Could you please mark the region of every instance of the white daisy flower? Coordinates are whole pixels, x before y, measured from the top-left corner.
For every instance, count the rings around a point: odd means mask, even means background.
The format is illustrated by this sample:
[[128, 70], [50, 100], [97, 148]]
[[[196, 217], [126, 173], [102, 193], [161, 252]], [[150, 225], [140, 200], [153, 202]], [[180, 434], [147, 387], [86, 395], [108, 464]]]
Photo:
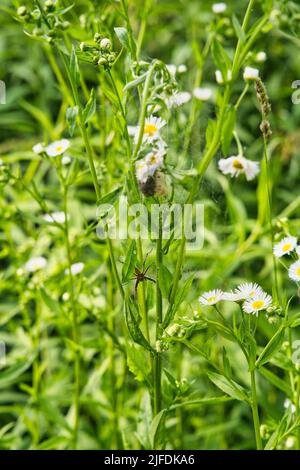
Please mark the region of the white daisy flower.
[[[215, 77], [218, 84], [224, 84], [224, 79], [221, 71], [220, 70], [216, 70], [215, 73]], [[227, 72], [227, 82], [231, 81], [232, 77], [232, 72], [233, 71], [229, 70]]]
[[[150, 143], [154, 141], [159, 139], [160, 135], [160, 129], [166, 125], [166, 121], [165, 121], [159, 117], [151, 116], [145, 120], [144, 128], [143, 133], [143, 142]], [[135, 135], [135, 143], [137, 143], [140, 129], [138, 125], [137, 128]]]
[[213, 97], [213, 93], [211, 89], [209, 88], [202, 87], [198, 87], [193, 90], [193, 96], [197, 99], [201, 101], [206, 101], [212, 98]]
[[[71, 265], [71, 274], [75, 276], [75, 275], [79, 274], [83, 271], [84, 267], [84, 263], [80, 262], [79, 262]], [[66, 269], [65, 272], [65, 274], [67, 274], [69, 273], [69, 269]]]
[[296, 248], [297, 244], [297, 238], [292, 236], [289, 236], [285, 237], [278, 243], [273, 247], [273, 252], [276, 257], [281, 257], [289, 254]]
[[245, 81], [250, 80], [256, 80], [259, 76], [259, 70], [255, 68], [251, 67], [247, 66], [249, 67], [245, 67], [243, 77]]
[[200, 296], [199, 299], [198, 299], [201, 304], [206, 305], [214, 305], [220, 301], [222, 300], [224, 292], [218, 289], [216, 290], [212, 290], [205, 293]]
[[244, 302], [243, 307], [244, 312], [250, 314], [254, 314], [258, 315], [258, 312], [265, 310], [272, 305], [272, 297], [264, 292], [262, 292], [250, 298]]
[[70, 143], [68, 139], [62, 139], [58, 141], [56, 141], [47, 146], [46, 149], [45, 149], [48, 156], [53, 157], [63, 154], [69, 147], [70, 145]]
[[191, 94], [188, 92], [175, 92], [173, 95], [169, 96], [165, 99], [166, 104], [168, 108], [177, 107], [178, 107], [190, 101], [191, 97]]
[[50, 214], [45, 214], [43, 217], [46, 222], [52, 223], [54, 222], [58, 224], [64, 224], [65, 222], [65, 213], [62, 211], [55, 211], [57, 212], [53, 212]]
[[240, 302], [238, 301], [244, 300], [240, 293], [231, 291], [232, 292], [224, 292], [222, 298], [222, 300], [236, 302]]
[[42, 257], [35, 257], [28, 260], [24, 267], [27, 272], [34, 272], [38, 270], [42, 269], [46, 267], [47, 262], [46, 258]]
[[219, 2], [221, 3], [216, 3], [212, 5], [212, 9], [213, 13], [217, 14], [221, 14], [225, 12], [227, 8], [227, 4], [223, 2]]
[[64, 155], [61, 160], [62, 165], [66, 165], [70, 164], [72, 160], [70, 156], [66, 155]]
[[153, 176], [156, 170], [163, 165], [165, 152], [164, 144], [160, 144], [160, 145], [157, 150], [154, 150], [146, 155], [145, 160], [146, 163], [148, 167], [149, 175]]
[[267, 54], [263, 51], [259, 51], [256, 55], [255, 59], [258, 63], [262, 63], [266, 61], [267, 57]]
[[144, 159], [140, 159], [142, 160], [138, 160], [135, 165], [136, 172], [136, 176], [137, 180], [141, 183], [145, 183], [150, 175], [150, 171], [149, 167], [147, 163]]
[[259, 171], [259, 163], [254, 161], [249, 160], [239, 154], [238, 156], [232, 156], [225, 159], [221, 159], [218, 163], [219, 168], [223, 174], [228, 174], [232, 177], [237, 177], [241, 174], [245, 174], [247, 180], [249, 181], [255, 178]]
[[288, 271], [288, 274], [291, 279], [297, 282], [299, 282], [300, 280], [300, 260], [297, 261], [291, 265]]
[[32, 147], [32, 151], [37, 154], [39, 155], [40, 154], [45, 151], [44, 145], [42, 143], [38, 143], [36, 144]]
[[264, 292], [261, 286], [260, 286], [256, 283], [243, 283], [239, 285], [236, 287], [235, 292], [240, 299], [241, 300], [245, 300], [250, 299], [258, 295], [260, 295], [264, 293]]

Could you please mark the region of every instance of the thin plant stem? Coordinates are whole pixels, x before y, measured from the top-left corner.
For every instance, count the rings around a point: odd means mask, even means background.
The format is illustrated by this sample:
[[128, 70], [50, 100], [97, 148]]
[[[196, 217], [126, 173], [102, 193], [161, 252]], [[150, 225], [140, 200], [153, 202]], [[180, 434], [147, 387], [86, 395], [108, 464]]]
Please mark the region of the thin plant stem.
[[253, 419], [254, 430], [255, 432], [256, 446], [257, 450], [262, 450], [262, 443], [260, 433], [260, 426], [258, 408], [257, 396], [256, 385], [255, 370], [251, 370], [250, 374], [251, 384], [251, 404]]
[[80, 363], [79, 352], [77, 348], [79, 344], [79, 339], [78, 316], [75, 297], [75, 292], [73, 275], [71, 270], [72, 262], [71, 248], [70, 244], [69, 235], [68, 208], [68, 190], [67, 186], [64, 186], [63, 199], [64, 204], [63, 205], [65, 217], [64, 233], [67, 255], [70, 298], [72, 313], [72, 335], [75, 346], [74, 353], [74, 378], [75, 382], [74, 399], [74, 416], [73, 439], [73, 449], [77, 448], [78, 435], [80, 408]]
[[[158, 228], [158, 236], [156, 246], [156, 341], [158, 341], [161, 334], [162, 314], [162, 296], [160, 284], [160, 273], [162, 266], [163, 259], [162, 242], [162, 215], [160, 211], [159, 215]], [[161, 352], [156, 352], [154, 360], [154, 414], [157, 415], [161, 409], [161, 371], [162, 367], [161, 360]]]

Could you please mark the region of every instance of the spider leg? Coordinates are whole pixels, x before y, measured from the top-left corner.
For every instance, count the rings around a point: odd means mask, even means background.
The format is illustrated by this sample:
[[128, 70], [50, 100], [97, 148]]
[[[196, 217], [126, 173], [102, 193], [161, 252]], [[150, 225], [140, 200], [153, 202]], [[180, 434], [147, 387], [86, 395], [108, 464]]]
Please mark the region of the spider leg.
[[157, 282], [154, 280], [154, 279], [147, 276], [145, 276], [144, 279], [151, 281], [155, 283]]

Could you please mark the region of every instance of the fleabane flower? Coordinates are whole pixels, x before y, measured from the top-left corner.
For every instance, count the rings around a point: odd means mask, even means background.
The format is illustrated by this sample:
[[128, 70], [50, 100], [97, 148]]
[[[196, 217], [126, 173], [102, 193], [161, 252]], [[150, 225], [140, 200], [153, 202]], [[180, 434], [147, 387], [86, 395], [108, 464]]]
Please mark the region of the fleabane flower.
[[247, 66], [244, 71], [243, 77], [245, 81], [252, 80], [256, 80], [259, 76], [259, 70], [255, 68]]
[[209, 88], [202, 87], [198, 87], [193, 90], [193, 96], [197, 99], [201, 101], [207, 101], [213, 97], [213, 93], [211, 89]]
[[296, 248], [297, 244], [297, 238], [292, 236], [288, 236], [286, 237], [285, 237], [278, 243], [273, 247], [273, 252], [275, 256], [279, 258], [285, 255], [289, 254]]
[[229, 291], [231, 292], [224, 292], [222, 298], [222, 300], [227, 301], [238, 302], [245, 299], [243, 297], [240, 292]]
[[62, 211], [57, 211], [49, 214], [45, 214], [43, 217], [46, 222], [51, 223], [55, 222], [53, 223], [61, 224], [65, 223], [65, 213]]
[[48, 156], [53, 157], [60, 155], [61, 155], [69, 148], [70, 144], [69, 140], [67, 139], [62, 139], [58, 141], [56, 141], [47, 146], [45, 150]]
[[247, 181], [253, 180], [259, 172], [259, 163], [255, 161], [251, 161], [240, 155], [236, 156], [232, 156], [224, 159], [219, 160], [218, 164], [219, 168], [223, 174], [228, 174], [232, 177], [237, 177], [242, 174], [245, 174]]
[[243, 305], [243, 309], [245, 313], [258, 315], [259, 312], [265, 310], [272, 305], [272, 297], [266, 293], [265, 292], [261, 292], [250, 299], [246, 300]]
[[44, 145], [42, 143], [38, 143], [36, 144], [32, 147], [32, 151], [36, 154], [38, 155], [44, 152], [45, 150]]
[[256, 283], [252, 283], [246, 282], [248, 283], [243, 283], [237, 286], [237, 287], [234, 292], [238, 296], [240, 300], [246, 300], [254, 298], [254, 297], [259, 295], [264, 294], [264, 292], [261, 286], [260, 286]]
[[[145, 120], [145, 122], [143, 132], [143, 142], [150, 143], [160, 138], [160, 130], [166, 125], [166, 121], [165, 121], [159, 117], [151, 116]], [[135, 134], [135, 140], [134, 138], [135, 143], [137, 143], [140, 130], [141, 129], [138, 125]]]
[[199, 299], [198, 299], [201, 304], [206, 305], [214, 305], [220, 301], [223, 300], [223, 291], [216, 289], [217, 290], [212, 290], [205, 293], [200, 296]]
[[[71, 274], [74, 276], [81, 273], [83, 271], [84, 267], [84, 263], [80, 262], [72, 264], [70, 270], [71, 270]], [[65, 272], [65, 274], [67, 274], [69, 273], [69, 269], [66, 269]]]
[[223, 2], [219, 2], [212, 5], [212, 9], [213, 13], [217, 14], [221, 14], [225, 12], [227, 8], [227, 4]]
[[299, 282], [300, 280], [300, 260], [299, 260], [295, 262], [289, 267], [288, 274], [291, 279], [297, 282]]
[[140, 159], [142, 160], [138, 160], [135, 165], [136, 175], [137, 180], [142, 183], [145, 183], [150, 175], [150, 172], [149, 167], [145, 159]]
[[161, 144], [159, 148], [156, 151], [155, 149], [146, 155], [145, 160], [146, 163], [148, 167], [148, 171], [151, 176], [153, 176], [156, 170], [162, 166], [164, 161], [165, 150], [163, 144]]
[[27, 272], [35, 272], [46, 267], [47, 261], [45, 257], [39, 256], [41, 257], [34, 257], [28, 260], [24, 267]]

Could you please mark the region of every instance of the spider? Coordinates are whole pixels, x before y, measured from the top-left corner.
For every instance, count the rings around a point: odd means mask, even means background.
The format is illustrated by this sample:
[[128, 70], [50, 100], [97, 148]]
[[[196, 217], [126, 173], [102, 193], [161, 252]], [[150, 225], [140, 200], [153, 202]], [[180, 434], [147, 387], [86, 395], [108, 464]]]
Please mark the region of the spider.
[[139, 283], [144, 281], [147, 280], [151, 281], [155, 283], [156, 281], [150, 277], [146, 275], [151, 265], [149, 265], [145, 270], [144, 264], [143, 262], [143, 265], [142, 270], [139, 270], [139, 268], [135, 267], [134, 273], [135, 277], [130, 280], [135, 280], [135, 291], [137, 294], [137, 290]]
[[137, 294], [137, 290], [139, 283], [144, 281], [148, 280], [154, 283], [156, 282], [154, 279], [146, 275], [149, 269], [153, 263], [152, 263], [145, 268], [145, 264], [149, 253], [148, 253], [145, 258], [142, 265], [142, 269], [141, 270], [137, 267], [135, 267], [134, 272], [134, 277], [129, 279], [128, 280], [125, 284], [130, 281], [135, 280], [135, 294]]

